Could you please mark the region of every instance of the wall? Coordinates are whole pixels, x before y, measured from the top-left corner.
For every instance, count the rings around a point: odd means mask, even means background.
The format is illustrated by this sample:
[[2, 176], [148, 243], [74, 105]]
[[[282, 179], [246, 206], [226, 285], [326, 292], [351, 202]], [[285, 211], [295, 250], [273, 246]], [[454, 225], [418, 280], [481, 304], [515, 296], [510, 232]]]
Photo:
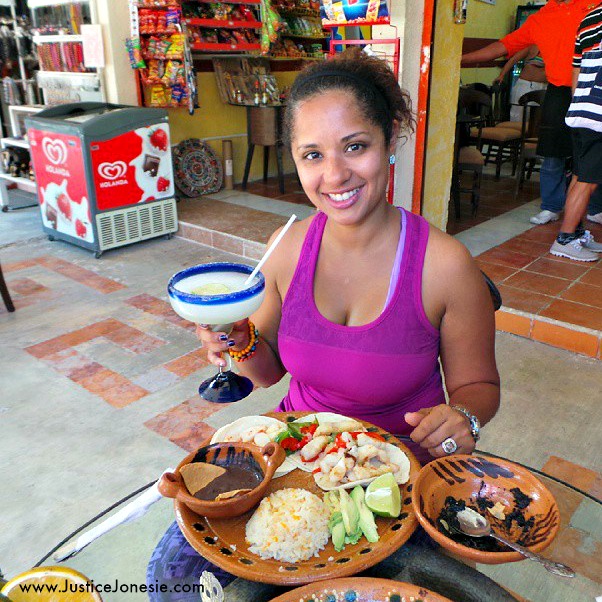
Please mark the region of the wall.
[[[186, 109], [168, 109], [171, 134], [173, 144], [188, 138], [198, 138], [203, 139], [222, 157], [222, 139], [231, 139], [233, 144], [233, 160], [234, 182], [242, 181], [247, 151], [247, 131], [246, 108], [223, 103], [219, 95], [214, 73], [203, 72], [198, 74], [197, 81], [200, 108], [191, 117]], [[263, 147], [256, 147], [249, 177], [250, 182], [263, 176]], [[291, 85], [298, 72], [276, 72], [275, 75], [280, 89]], [[269, 175], [277, 175], [276, 154], [270, 151]], [[285, 152], [284, 167], [285, 173], [294, 171], [292, 162]]]
[[[484, 38], [499, 39], [514, 29], [517, 5], [527, 4], [525, 0], [497, 0], [495, 6], [476, 0], [468, 0], [467, 18], [464, 30], [464, 38]], [[499, 68], [480, 68], [473, 67], [461, 69], [461, 81], [465, 84], [480, 82], [490, 85], [500, 72]]]
[[128, 3], [124, 0], [117, 2], [113, 0], [96, 0], [97, 19], [102, 26], [105, 58], [106, 64], [103, 75], [106, 93], [105, 98], [107, 102], [131, 105], [138, 105], [135, 75], [130, 66], [128, 56], [124, 46], [126, 38], [130, 36]]
[[453, 0], [437, 0], [434, 33], [434, 47], [431, 59], [431, 85], [429, 99], [428, 123], [424, 177], [424, 189], [422, 215], [434, 225], [444, 230], [447, 224], [449, 199], [453, 157], [453, 146], [455, 134], [455, 120], [460, 74], [459, 68], [464, 30], [464, 26], [453, 23]]

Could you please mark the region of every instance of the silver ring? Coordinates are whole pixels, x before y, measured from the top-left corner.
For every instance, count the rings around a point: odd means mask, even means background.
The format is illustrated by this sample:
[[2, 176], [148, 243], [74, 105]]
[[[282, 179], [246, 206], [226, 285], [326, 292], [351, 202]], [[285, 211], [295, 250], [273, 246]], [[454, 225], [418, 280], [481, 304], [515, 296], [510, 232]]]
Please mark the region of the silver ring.
[[449, 454], [453, 454], [458, 448], [458, 446], [454, 439], [450, 437], [447, 437], [441, 444], [441, 446], [444, 452], [449, 455]]

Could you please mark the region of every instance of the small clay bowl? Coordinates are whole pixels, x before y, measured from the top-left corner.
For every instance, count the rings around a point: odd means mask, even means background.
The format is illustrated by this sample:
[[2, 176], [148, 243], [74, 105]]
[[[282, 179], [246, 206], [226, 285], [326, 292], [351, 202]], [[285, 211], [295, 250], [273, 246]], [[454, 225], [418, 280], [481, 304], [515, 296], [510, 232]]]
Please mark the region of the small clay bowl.
[[[218, 443], [206, 446], [190, 454], [179, 464], [174, 473], [165, 473], [161, 478], [158, 485], [159, 492], [166, 497], [177, 499], [197, 514], [212, 518], [228, 518], [238, 516], [243, 514], [259, 503], [265, 492], [275, 471], [282, 463], [286, 456], [284, 449], [276, 443], [270, 442], [262, 448], [250, 443], [231, 442], [233, 443]], [[204, 462], [226, 467], [233, 465], [237, 465], [257, 473], [263, 477], [259, 485], [250, 491], [225, 500], [203, 500], [196, 498], [188, 492], [180, 472], [181, 467], [192, 462]]]
[[[476, 549], [455, 541], [456, 535], [451, 537], [442, 532], [437, 520], [448, 496], [464, 501], [466, 505], [486, 516], [494, 531], [512, 541], [518, 541], [534, 552], [540, 552], [550, 545], [557, 533], [560, 522], [560, 514], [554, 498], [547, 488], [527, 469], [506, 460], [473, 455], [462, 455], [458, 454], [436, 459], [427, 464], [421, 470], [412, 489], [412, 501], [418, 520], [427, 533], [443, 547], [462, 557], [481, 563], [494, 564], [523, 560], [524, 556], [503, 546], [507, 551], [489, 551]], [[524, 531], [513, 519], [508, 526], [504, 520], [494, 517], [488, 510], [477, 503], [477, 498], [503, 503], [505, 517], [517, 509], [527, 522], [533, 517], [533, 524]], [[517, 488], [532, 499], [525, 509], [518, 509], [515, 497], [511, 490]], [[491, 538], [472, 539], [476, 542], [492, 542]]]

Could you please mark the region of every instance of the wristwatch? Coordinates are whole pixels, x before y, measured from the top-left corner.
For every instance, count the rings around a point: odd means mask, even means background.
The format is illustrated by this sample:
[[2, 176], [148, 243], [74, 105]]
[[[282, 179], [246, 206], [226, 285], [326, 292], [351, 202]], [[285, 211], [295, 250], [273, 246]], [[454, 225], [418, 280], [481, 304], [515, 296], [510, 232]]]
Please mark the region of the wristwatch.
[[475, 443], [479, 441], [480, 435], [480, 422], [478, 418], [468, 410], [461, 406], [455, 405], [450, 406], [464, 415], [469, 419], [470, 425], [470, 431]]

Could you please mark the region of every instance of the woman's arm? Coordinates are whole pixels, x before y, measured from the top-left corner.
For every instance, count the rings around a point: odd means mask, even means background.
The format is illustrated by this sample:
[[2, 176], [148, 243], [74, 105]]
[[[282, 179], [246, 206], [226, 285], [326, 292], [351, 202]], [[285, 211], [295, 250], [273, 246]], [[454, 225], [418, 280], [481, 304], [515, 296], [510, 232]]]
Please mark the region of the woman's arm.
[[[507, 74], [518, 62], [527, 58], [533, 58], [537, 53], [537, 46], [529, 46], [514, 54], [505, 64], [501, 70], [499, 75], [493, 80], [499, 82], [503, 81]], [[535, 48], [535, 54], [533, 54], [533, 48]]]
[[432, 228], [424, 274], [423, 291], [431, 312], [441, 315], [440, 328], [441, 344], [440, 355], [446, 386], [449, 396], [449, 405], [445, 404], [406, 415], [407, 422], [415, 427], [411, 438], [435, 456], [445, 455], [440, 445], [444, 439], [451, 437], [457, 442], [459, 452], [470, 453], [475, 447], [468, 418], [451, 407], [457, 405], [465, 408], [477, 417], [483, 426], [497, 413], [500, 397], [500, 382], [495, 360], [494, 340], [495, 336], [494, 310], [488, 288], [478, 267], [466, 249], [456, 240]]

